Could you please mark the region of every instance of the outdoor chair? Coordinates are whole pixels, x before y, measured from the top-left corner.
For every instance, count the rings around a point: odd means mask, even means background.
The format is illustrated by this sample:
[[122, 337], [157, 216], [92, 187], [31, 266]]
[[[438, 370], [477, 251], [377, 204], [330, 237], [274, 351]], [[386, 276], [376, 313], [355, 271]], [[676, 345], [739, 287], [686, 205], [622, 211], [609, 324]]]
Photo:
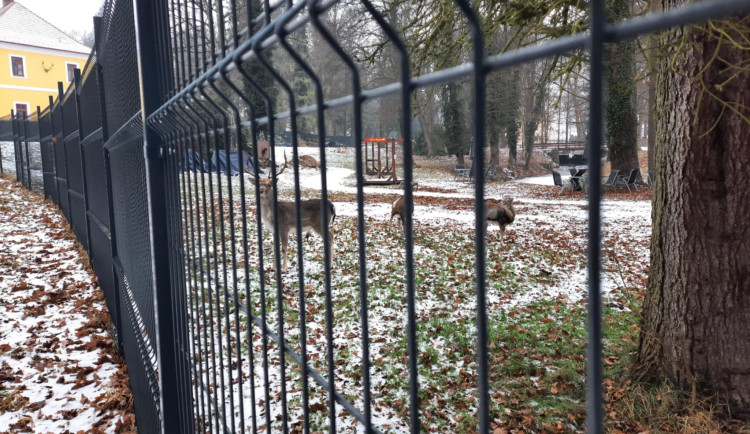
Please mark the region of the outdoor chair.
[[572, 191], [580, 191], [585, 189], [584, 179], [584, 175], [588, 169], [584, 168], [582, 169], [570, 169], [571, 176], [568, 181], [571, 186]]
[[640, 170], [639, 166], [633, 166], [628, 173], [628, 175], [622, 175], [618, 178], [621, 180], [626, 181], [629, 177], [632, 172], [632, 171], [636, 171], [640, 174]]
[[488, 166], [485, 170], [485, 179], [494, 179], [495, 175], [496, 172], [499, 166], [497, 165], [490, 165], [492, 166]]
[[618, 176], [620, 171], [619, 169], [615, 169], [610, 172], [610, 173], [604, 184], [602, 186], [605, 192], [607, 188], [611, 188], [614, 187], [618, 179]]
[[464, 165], [458, 164], [456, 165], [455, 166], [455, 172], [454, 181], [468, 177], [468, 169], [465, 168]]
[[629, 192], [631, 192], [631, 186], [633, 186], [636, 190], [640, 190], [636, 182], [639, 172], [639, 168], [634, 168], [627, 177], [622, 177], [618, 178], [615, 184], [617, 186], [622, 186], [627, 187]]
[[572, 193], [572, 186], [567, 183], [563, 183], [561, 175], [557, 172], [552, 171], [552, 173], [554, 184], [555, 186], [559, 186], [561, 187], [558, 193], [558, 195], [562, 193], [566, 188], [571, 190]]

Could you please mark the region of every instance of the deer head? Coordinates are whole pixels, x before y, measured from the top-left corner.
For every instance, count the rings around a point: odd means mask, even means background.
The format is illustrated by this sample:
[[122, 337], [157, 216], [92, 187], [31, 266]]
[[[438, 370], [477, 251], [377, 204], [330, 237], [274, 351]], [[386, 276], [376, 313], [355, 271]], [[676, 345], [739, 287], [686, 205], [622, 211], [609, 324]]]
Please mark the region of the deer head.
[[[284, 150], [284, 163], [279, 171], [275, 173], [275, 177], [272, 176], [272, 171], [276, 172], [274, 167], [269, 167], [269, 170], [267, 178], [259, 178], [259, 189], [260, 195], [262, 200], [269, 200], [272, 198], [272, 194], [271, 190], [274, 188], [273, 181], [274, 177], [277, 181], [280, 174], [281, 175], [285, 170], [288, 164], [287, 156]], [[256, 177], [260, 177], [259, 176], [256, 171]]]

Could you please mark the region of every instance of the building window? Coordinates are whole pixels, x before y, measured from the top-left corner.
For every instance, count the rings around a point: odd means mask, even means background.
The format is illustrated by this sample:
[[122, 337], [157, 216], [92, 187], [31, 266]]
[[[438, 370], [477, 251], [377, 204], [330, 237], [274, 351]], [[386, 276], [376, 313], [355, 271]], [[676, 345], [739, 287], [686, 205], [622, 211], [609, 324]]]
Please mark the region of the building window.
[[25, 68], [25, 59], [23, 56], [19, 56], [11, 55], [10, 57], [11, 69], [11, 73], [13, 77], [26, 77]]
[[77, 63], [72, 63], [66, 62], [67, 80], [68, 82], [72, 82], [74, 79], [74, 71], [80, 67]]
[[26, 103], [14, 103], [16, 115], [21, 115], [19, 116], [26, 117], [28, 114], [28, 104]]

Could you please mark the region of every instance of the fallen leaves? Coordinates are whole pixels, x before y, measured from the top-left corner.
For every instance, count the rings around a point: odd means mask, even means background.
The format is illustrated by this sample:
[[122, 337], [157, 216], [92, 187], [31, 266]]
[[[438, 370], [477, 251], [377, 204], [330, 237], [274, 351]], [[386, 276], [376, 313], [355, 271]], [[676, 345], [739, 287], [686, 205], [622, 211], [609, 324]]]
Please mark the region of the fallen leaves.
[[[135, 432], [133, 410], [126, 369], [108, 332], [111, 325], [97, 282], [86, 267], [88, 259], [81, 257], [82, 250], [75, 246], [71, 232], [60, 213], [40, 198], [3, 180], [0, 184], [0, 197], [8, 199], [0, 219], [0, 308], [5, 313], [4, 321], [0, 323], [0, 432], [81, 432], [94, 433], [111, 432], [117, 424], [119, 432]], [[93, 402], [89, 399], [95, 390], [102, 390], [103, 399]]]

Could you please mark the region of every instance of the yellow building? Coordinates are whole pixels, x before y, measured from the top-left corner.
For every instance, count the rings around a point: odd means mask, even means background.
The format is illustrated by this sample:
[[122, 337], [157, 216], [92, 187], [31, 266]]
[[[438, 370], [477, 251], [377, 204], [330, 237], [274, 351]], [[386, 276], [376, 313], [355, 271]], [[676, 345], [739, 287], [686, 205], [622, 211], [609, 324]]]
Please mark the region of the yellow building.
[[49, 104], [49, 95], [58, 95], [58, 82], [63, 82], [65, 89], [73, 79], [73, 72], [75, 68], [83, 69], [91, 49], [79, 43], [14, 0], [4, 0], [0, 9], [0, 118], [9, 115], [12, 109], [18, 112], [34, 113], [39, 105], [43, 111]]

